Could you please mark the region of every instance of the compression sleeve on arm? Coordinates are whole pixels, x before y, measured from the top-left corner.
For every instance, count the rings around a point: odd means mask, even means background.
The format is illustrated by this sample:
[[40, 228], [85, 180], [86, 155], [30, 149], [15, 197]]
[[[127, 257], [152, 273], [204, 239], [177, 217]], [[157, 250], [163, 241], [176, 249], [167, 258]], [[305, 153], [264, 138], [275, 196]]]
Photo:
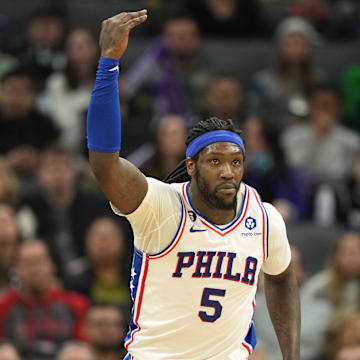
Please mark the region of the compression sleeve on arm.
[[87, 121], [87, 130], [88, 148], [93, 151], [113, 153], [120, 151], [121, 137], [121, 119], [119, 98], [118, 81], [119, 67], [118, 60], [101, 57], [98, 66], [94, 88], [91, 97], [88, 110]]

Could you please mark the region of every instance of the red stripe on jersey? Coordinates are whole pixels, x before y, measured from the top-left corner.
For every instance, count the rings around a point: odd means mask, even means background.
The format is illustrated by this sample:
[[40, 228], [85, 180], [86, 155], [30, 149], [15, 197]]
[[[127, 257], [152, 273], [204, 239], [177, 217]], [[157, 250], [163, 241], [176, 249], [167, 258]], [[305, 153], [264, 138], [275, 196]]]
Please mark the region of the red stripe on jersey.
[[183, 184], [182, 189], [182, 193], [183, 197], [188, 204], [190, 205], [187, 199], [186, 193], [185, 189], [187, 184], [189, 183], [187, 182]]
[[265, 238], [265, 215], [263, 207], [261, 205], [257, 195], [254, 189], [252, 189], [254, 193], [256, 199], [260, 208], [262, 213], [263, 229], [262, 241], [263, 243], [263, 262], [265, 262], [266, 256]]
[[242, 344], [247, 350], [249, 354], [249, 357], [251, 355], [252, 351], [250, 347], [251, 346], [248, 346], [244, 341]]
[[142, 277], [141, 287], [139, 295], [139, 298], [136, 311], [136, 316], [134, 321], [137, 327], [137, 329], [136, 329], [132, 332], [130, 341], [125, 345], [127, 351], [129, 346], [133, 341], [135, 333], [141, 330], [141, 328], [138, 323], [141, 307], [143, 295], [148, 268], [149, 260], [149, 255], [145, 253], [146, 258], [145, 262], [143, 278]]

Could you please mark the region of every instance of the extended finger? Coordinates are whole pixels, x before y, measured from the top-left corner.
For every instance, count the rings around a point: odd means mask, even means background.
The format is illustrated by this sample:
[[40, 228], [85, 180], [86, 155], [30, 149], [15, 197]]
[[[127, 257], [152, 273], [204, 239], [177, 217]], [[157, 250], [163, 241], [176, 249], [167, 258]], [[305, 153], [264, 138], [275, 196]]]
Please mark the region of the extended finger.
[[130, 12], [126, 13], [130, 16], [131, 19], [141, 18], [139, 17], [143, 16], [147, 14], [147, 9], [145, 9], [138, 11], [134, 12]]
[[111, 19], [116, 20], [123, 20], [128, 21], [128, 20], [140, 17], [146, 14], [147, 14], [147, 9], [144, 9], [139, 11], [133, 12], [122, 12], [112, 17]]
[[147, 15], [142, 15], [142, 16], [135, 18], [134, 18], [130, 20], [126, 23], [124, 25], [125, 27], [129, 27], [129, 29], [133, 29], [136, 26], [142, 23], [147, 19]]

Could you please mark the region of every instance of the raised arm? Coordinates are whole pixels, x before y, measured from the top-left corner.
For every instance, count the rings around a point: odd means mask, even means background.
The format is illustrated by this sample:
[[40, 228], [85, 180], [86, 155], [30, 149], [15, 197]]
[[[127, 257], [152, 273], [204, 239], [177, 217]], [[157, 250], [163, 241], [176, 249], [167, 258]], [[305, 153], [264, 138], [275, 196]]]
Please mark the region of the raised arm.
[[265, 274], [264, 280], [266, 300], [268, 309], [280, 346], [284, 360], [300, 360], [300, 304], [298, 288], [292, 264], [290, 263], [289, 267], [281, 274], [276, 276]]
[[89, 153], [89, 159], [92, 170], [100, 186], [110, 201], [124, 214], [128, 214], [137, 209], [147, 193], [147, 182], [143, 174], [129, 162], [119, 157], [121, 137], [121, 120], [118, 90], [118, 61], [126, 50], [131, 29], [145, 21], [147, 17], [147, 10], [143, 10], [136, 12], [123, 12], [102, 22], [100, 37], [101, 58], [99, 64], [94, 88], [90, 102], [87, 121], [87, 133]]

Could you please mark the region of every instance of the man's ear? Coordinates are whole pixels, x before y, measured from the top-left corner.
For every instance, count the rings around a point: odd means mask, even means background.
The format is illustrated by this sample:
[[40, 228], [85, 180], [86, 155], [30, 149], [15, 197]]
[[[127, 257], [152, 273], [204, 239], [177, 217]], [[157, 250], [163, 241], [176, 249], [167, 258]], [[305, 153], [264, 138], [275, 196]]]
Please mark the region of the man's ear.
[[191, 158], [186, 158], [186, 164], [187, 172], [190, 177], [194, 176], [196, 170], [195, 165], [195, 161]]

